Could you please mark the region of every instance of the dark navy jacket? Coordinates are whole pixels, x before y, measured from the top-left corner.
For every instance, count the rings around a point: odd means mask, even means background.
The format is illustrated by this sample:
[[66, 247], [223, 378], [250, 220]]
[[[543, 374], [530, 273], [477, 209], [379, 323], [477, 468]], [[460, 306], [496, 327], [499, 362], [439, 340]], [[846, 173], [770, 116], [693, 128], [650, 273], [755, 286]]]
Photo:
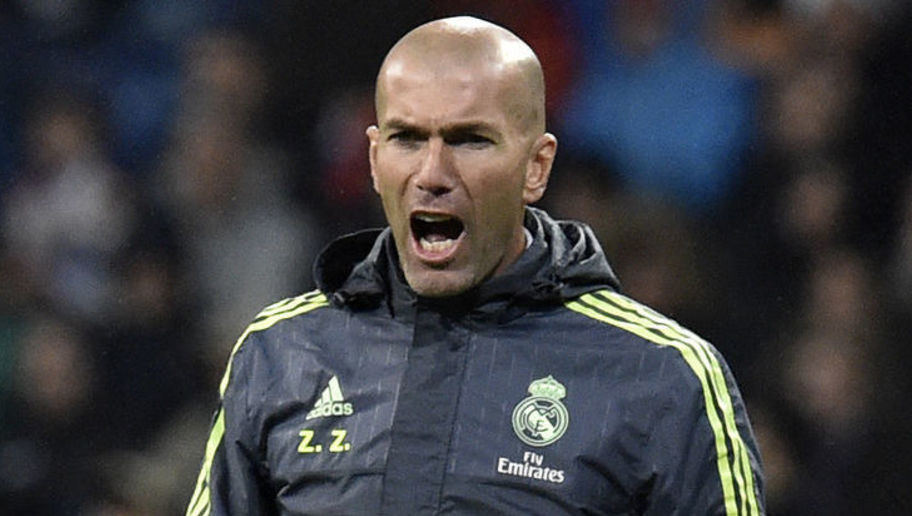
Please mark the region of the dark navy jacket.
[[529, 208], [525, 223], [533, 236], [532, 244], [510, 269], [462, 296], [440, 300], [418, 298], [404, 283], [389, 230], [359, 233], [336, 241], [322, 254], [315, 268], [320, 290], [274, 304], [260, 313], [236, 344], [221, 386], [221, 400], [188, 514], [361, 514], [366, 515], [489, 514], [651, 514], [656, 515], [763, 514], [762, 483], [757, 450], [740, 395], [726, 364], [714, 348], [686, 329], [617, 292], [617, 282], [590, 228], [578, 223], [554, 221], [542, 211]]

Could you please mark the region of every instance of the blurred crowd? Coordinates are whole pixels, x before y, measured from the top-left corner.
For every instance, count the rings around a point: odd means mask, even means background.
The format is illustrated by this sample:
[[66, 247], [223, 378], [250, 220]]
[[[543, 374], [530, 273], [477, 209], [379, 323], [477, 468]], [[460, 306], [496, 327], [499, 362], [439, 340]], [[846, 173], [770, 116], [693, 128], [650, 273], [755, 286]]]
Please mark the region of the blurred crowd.
[[912, 6], [899, 0], [447, 0], [332, 1], [12, 0], [0, 4], [0, 514], [71, 515], [163, 515], [180, 513], [191, 493], [216, 401], [217, 385], [234, 342], [259, 308], [310, 289], [313, 256], [335, 235], [384, 222], [370, 185], [364, 128], [373, 121], [373, 79], [386, 50], [407, 30], [428, 19], [458, 13], [476, 14], [512, 29], [537, 50], [547, 77], [549, 127], [561, 144], [545, 206], [557, 217], [583, 219], [595, 228], [628, 294], [669, 314], [713, 342], [728, 358], [749, 408], [765, 465], [770, 515], [912, 514], [912, 426], [905, 403], [911, 393], [912, 285]]

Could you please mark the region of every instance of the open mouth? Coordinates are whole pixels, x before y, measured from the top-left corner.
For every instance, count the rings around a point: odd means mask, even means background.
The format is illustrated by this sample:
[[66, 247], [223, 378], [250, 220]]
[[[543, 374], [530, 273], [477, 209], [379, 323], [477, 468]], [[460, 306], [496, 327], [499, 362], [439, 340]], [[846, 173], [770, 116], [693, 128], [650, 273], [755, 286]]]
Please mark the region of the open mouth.
[[427, 253], [435, 255], [445, 254], [456, 246], [460, 237], [464, 232], [464, 224], [457, 218], [449, 215], [422, 213], [415, 213], [410, 220], [412, 233], [421, 250]]

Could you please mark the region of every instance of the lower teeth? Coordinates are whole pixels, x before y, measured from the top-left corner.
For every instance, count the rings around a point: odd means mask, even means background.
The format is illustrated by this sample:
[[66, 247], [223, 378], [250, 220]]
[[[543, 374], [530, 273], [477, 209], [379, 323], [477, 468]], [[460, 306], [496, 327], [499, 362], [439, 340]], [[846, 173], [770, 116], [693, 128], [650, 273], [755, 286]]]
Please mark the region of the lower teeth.
[[447, 250], [455, 244], [455, 241], [451, 239], [447, 239], [438, 241], [431, 242], [425, 238], [421, 238], [419, 241], [421, 246], [425, 251], [434, 252], [441, 252]]

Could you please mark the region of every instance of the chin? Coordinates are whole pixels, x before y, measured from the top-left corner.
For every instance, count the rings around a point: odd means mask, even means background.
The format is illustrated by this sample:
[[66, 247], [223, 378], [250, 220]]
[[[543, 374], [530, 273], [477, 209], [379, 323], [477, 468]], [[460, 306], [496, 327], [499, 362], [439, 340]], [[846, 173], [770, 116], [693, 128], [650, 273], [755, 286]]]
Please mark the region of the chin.
[[438, 298], [455, 296], [464, 293], [473, 287], [474, 283], [471, 277], [451, 271], [422, 271], [417, 273], [405, 274], [409, 286], [419, 295], [423, 297]]

